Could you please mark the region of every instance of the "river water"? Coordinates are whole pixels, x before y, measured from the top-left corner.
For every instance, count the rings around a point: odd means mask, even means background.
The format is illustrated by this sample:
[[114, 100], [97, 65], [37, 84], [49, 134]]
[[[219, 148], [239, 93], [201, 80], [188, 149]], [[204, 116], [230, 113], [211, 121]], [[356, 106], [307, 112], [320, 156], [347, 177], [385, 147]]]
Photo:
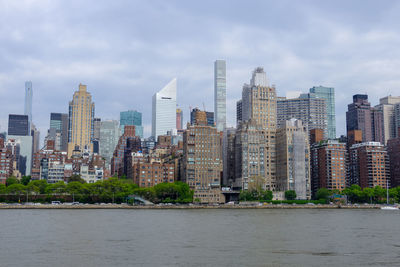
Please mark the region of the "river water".
[[340, 266], [400, 266], [400, 211], [364, 210], [344, 210], [286, 209], [238, 210], [231, 209], [205, 210], [19, 210], [0, 210], [0, 266]]

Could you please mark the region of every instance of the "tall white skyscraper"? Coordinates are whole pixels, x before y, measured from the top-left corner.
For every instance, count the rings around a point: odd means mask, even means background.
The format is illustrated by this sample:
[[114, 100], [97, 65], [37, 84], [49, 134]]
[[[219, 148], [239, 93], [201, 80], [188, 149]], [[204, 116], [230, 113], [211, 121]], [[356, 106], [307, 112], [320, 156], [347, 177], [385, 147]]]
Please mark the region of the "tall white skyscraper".
[[216, 60], [214, 64], [214, 120], [218, 131], [223, 131], [226, 126], [226, 62], [223, 60]]
[[174, 131], [176, 128], [176, 110], [177, 88], [177, 81], [175, 77], [161, 90], [153, 95], [152, 102], [152, 136], [157, 140], [158, 135], [163, 135], [167, 134], [167, 131]]
[[32, 88], [32, 82], [30, 81], [26, 81], [25, 84], [25, 96], [24, 111], [24, 115], [28, 115], [29, 129], [29, 135], [32, 123], [32, 97], [33, 93]]

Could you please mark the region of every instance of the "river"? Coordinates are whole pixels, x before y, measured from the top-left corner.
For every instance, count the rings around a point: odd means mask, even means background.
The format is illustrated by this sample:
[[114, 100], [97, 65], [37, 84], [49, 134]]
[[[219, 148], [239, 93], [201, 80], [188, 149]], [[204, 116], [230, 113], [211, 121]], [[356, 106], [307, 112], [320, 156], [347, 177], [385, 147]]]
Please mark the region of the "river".
[[364, 210], [285, 209], [241, 210], [229, 209], [205, 210], [18, 210], [0, 210], [0, 266], [340, 266], [394, 266], [400, 264], [400, 211]]

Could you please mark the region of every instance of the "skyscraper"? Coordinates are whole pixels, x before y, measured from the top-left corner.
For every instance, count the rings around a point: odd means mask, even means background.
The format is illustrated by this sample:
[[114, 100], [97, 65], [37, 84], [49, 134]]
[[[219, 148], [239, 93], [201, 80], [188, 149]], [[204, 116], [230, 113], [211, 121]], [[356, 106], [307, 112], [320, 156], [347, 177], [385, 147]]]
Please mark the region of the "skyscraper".
[[242, 122], [252, 119], [265, 131], [266, 141], [265, 139], [266, 146], [265, 155], [265, 175], [263, 178], [265, 181], [264, 186], [266, 189], [275, 190], [276, 169], [276, 151], [275, 142], [277, 119], [276, 112], [277, 104], [276, 95], [276, 91], [274, 86], [269, 86], [268, 79], [262, 67], [258, 67], [253, 72], [250, 84], [244, 84], [242, 94]]
[[357, 94], [353, 96], [353, 103], [348, 105], [348, 110], [346, 113], [346, 120], [347, 132], [354, 130], [361, 130], [362, 132], [363, 142], [373, 141], [372, 119], [371, 114], [371, 106], [368, 100], [368, 95]]
[[[191, 110], [190, 117], [190, 122], [192, 125], [196, 124], [196, 117], [199, 112], [203, 113], [204, 112], [199, 110], [201, 109], [195, 108]], [[214, 116], [214, 112], [203, 111], [206, 113], [207, 125], [212, 126], [214, 127], [215, 125]]]
[[26, 115], [28, 116], [29, 128], [29, 132], [30, 132], [32, 120], [32, 100], [33, 94], [32, 87], [32, 83], [31, 81], [27, 81], [26, 83], [25, 81], [25, 96], [24, 111], [24, 115]]
[[25, 136], [30, 136], [29, 123], [29, 117], [30, 116], [26, 115], [9, 114], [8, 129], [8, 135]]
[[214, 113], [215, 117], [214, 119], [218, 131], [222, 131], [226, 125], [226, 64], [225, 60], [216, 60], [214, 64]]
[[330, 87], [319, 86], [315, 86], [311, 88], [310, 89], [310, 93], [314, 94], [310, 96], [315, 96], [319, 98], [325, 99], [326, 103], [327, 125], [327, 135], [328, 139], [335, 139], [336, 137], [336, 125], [335, 104], [335, 92], [334, 88]]
[[105, 158], [107, 164], [111, 164], [111, 159], [113, 155], [114, 150], [118, 142], [120, 135], [119, 123], [115, 120], [106, 120], [101, 122], [100, 130], [99, 149], [99, 154], [103, 157]]
[[176, 109], [176, 126], [177, 130], [182, 130], [183, 128], [183, 111], [180, 109]]
[[73, 100], [69, 102], [69, 111], [68, 150], [68, 157], [71, 157], [73, 150], [78, 149], [81, 151], [93, 152], [93, 146], [92, 142], [93, 138], [95, 106], [90, 93], [86, 91], [88, 90], [86, 85], [79, 84], [79, 90], [75, 92], [73, 96]]
[[134, 125], [135, 127], [135, 134], [141, 138], [143, 138], [143, 134], [142, 117], [142, 113], [139, 112], [135, 110], [130, 110], [126, 111], [120, 112], [120, 120], [121, 134], [125, 133], [124, 132], [124, 126], [130, 126]]
[[[383, 141], [382, 143], [386, 144], [388, 140], [396, 137], [397, 135], [396, 121], [395, 110], [395, 105], [400, 103], [400, 97], [398, 96], [387, 96], [385, 97], [380, 99], [380, 101], [379, 105], [375, 106], [375, 110], [381, 111], [382, 115], [382, 123], [381, 121], [383, 132]], [[379, 140], [374, 140], [377, 141]]]
[[51, 113], [50, 116], [50, 129], [55, 129], [55, 131], [49, 130], [49, 134], [55, 135], [50, 137], [51, 140], [55, 140], [58, 132], [60, 135], [60, 142], [56, 144], [57, 150], [63, 151], [67, 151], [68, 147], [68, 114], [60, 113]]
[[161, 90], [153, 95], [152, 102], [152, 136], [157, 140], [158, 135], [163, 135], [167, 134], [167, 131], [171, 131], [176, 129], [176, 111], [177, 89], [177, 81], [175, 77]]

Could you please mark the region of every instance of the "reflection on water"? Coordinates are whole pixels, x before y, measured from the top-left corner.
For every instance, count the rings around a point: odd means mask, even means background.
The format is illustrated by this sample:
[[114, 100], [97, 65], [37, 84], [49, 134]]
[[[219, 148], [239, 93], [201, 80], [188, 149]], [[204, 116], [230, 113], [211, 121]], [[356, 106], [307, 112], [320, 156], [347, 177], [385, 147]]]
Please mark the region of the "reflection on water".
[[400, 212], [375, 210], [230, 210], [0, 210], [1, 235], [0, 250], [0, 266], [180, 266], [311, 266], [366, 265], [395, 266], [399, 261], [400, 233], [398, 223]]

